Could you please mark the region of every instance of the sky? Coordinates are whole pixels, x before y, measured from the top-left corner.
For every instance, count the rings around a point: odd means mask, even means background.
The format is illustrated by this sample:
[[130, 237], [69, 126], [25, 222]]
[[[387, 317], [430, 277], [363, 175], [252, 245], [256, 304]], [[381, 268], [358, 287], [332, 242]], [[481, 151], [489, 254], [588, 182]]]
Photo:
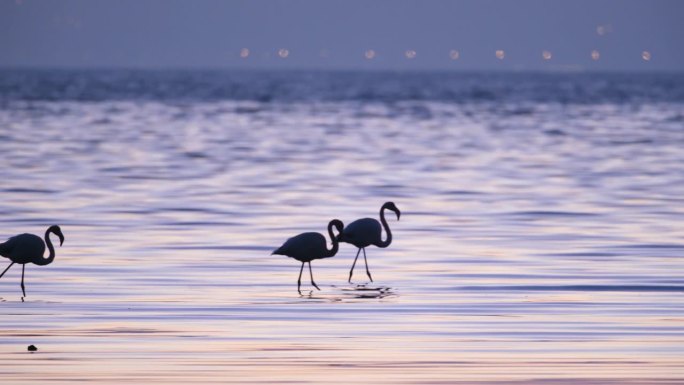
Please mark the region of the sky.
[[453, 70], [560, 71], [684, 71], [684, 1], [670, 0], [287, 0], [0, 0], [0, 67], [215, 68]]

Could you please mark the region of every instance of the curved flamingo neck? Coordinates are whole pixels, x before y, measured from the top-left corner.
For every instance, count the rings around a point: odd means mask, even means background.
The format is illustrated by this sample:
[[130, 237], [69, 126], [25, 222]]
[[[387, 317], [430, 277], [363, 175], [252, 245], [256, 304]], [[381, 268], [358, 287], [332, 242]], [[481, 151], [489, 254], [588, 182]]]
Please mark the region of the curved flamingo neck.
[[49, 255], [47, 259], [41, 257], [37, 259], [37, 260], [33, 262], [37, 265], [47, 265], [51, 263], [52, 263], [55, 258], [55, 250], [49, 236], [50, 232], [50, 229], [46, 230], [44, 238], [45, 238], [45, 242], [49, 251]]
[[389, 246], [391, 244], [392, 240], [392, 234], [387, 221], [386, 221], [384, 212], [386, 208], [383, 204], [383, 206], [380, 210], [380, 219], [383, 227], [387, 235], [385, 241], [381, 241], [377, 246], [381, 248], [385, 248]]
[[327, 251], [327, 257], [331, 257], [335, 255], [336, 255], [337, 252], [339, 247], [339, 243], [333, 232], [333, 227], [334, 225], [331, 221], [328, 226], [328, 233], [331, 239], [332, 243], [332, 249]]

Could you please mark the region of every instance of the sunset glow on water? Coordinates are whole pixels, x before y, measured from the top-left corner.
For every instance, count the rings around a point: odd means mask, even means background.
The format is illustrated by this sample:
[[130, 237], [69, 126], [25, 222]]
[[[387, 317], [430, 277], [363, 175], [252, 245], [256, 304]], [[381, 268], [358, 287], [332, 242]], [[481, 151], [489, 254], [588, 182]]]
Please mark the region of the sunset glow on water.
[[[672, 384], [684, 382], [684, 231], [684, 130], [684, 83], [681, 77], [566, 75], [501, 75], [280, 73], [171, 73], [161, 72], [45, 73], [4, 71], [0, 83], [1, 237], [27, 232], [42, 234], [49, 224], [61, 224], [66, 239], [51, 266], [26, 265], [26, 302], [21, 301], [20, 268], [14, 267], [0, 280], [0, 377], [2, 384], [69, 383], [218, 383], [535, 384]], [[383, 202], [393, 200], [402, 212], [400, 221], [387, 215], [395, 239], [387, 249], [367, 248], [368, 262], [375, 282], [369, 282], [358, 265], [351, 285], [346, 279], [357, 249], [344, 243], [335, 257], [311, 263], [320, 291], [313, 290], [305, 273], [300, 297], [295, 288], [300, 263], [271, 252], [291, 236], [307, 231], [325, 232], [328, 221], [336, 217], [346, 223], [362, 217], [376, 218]], [[82, 79], [81, 88], [60, 87], [64, 75]], [[31, 79], [35, 89], [16, 87], [20, 79]], [[33, 354], [25, 350], [31, 343], [39, 349]]]

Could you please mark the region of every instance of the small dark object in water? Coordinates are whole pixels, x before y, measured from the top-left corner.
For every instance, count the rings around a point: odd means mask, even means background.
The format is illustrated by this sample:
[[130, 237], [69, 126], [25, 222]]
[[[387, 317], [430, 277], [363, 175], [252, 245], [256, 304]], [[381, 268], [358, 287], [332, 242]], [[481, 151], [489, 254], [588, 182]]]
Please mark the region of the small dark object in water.
[[29, 350], [27, 351], [34, 352], [38, 350], [36, 346], [32, 345], [29, 345], [27, 349]]

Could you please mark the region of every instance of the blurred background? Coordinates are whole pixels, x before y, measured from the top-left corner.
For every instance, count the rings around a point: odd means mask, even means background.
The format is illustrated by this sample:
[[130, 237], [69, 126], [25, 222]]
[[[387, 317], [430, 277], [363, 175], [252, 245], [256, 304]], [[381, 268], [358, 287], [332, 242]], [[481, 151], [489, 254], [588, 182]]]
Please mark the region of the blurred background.
[[494, 0], [426, 1], [406, 0], [346, 1], [278, 0], [236, 1], [132, 0], [112, 1], [62, 0], [56, 1], [4, 0], [0, 2], [1, 47], [0, 66], [155, 68], [274, 68], [335, 69], [488, 70], [552, 70], [563, 71], [594, 70], [671, 71], [684, 69], [684, 54], [680, 42], [684, 27], [680, 21], [684, 4], [675, 0], [605, 0], [593, 1], [533, 0], [499, 1]]

